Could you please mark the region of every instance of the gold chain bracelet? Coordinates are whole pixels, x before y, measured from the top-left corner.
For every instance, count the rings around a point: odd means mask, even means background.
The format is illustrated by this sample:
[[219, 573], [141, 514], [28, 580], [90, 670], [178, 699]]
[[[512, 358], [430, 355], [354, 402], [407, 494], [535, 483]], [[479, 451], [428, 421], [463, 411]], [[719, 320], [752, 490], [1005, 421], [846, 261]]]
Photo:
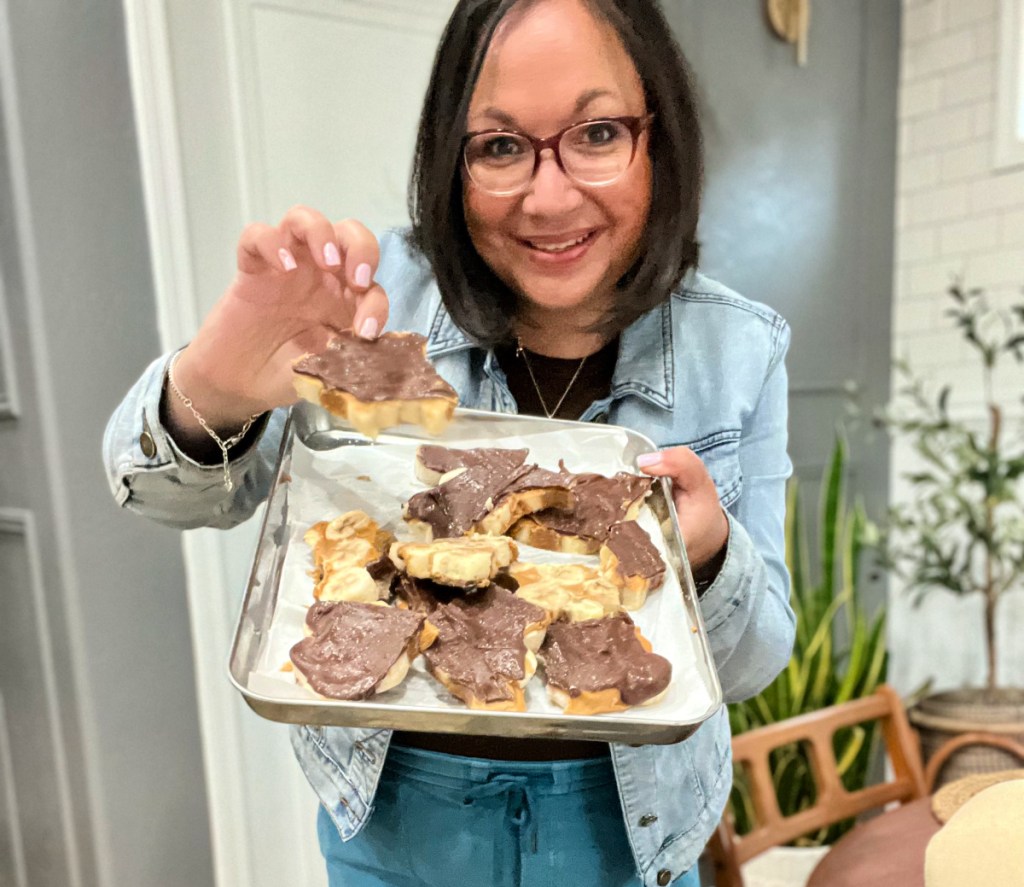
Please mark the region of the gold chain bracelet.
[[196, 420], [218, 446], [222, 454], [224, 475], [224, 484], [227, 491], [231, 492], [234, 486], [229, 467], [229, 449], [241, 441], [251, 428], [255, 420], [260, 417], [262, 413], [253, 414], [248, 418], [239, 432], [225, 440], [220, 437], [196, 409], [191, 398], [187, 397], [179, 388], [174, 378], [173, 371], [181, 350], [172, 357], [168, 367], [167, 378], [171, 388], [184, 405], [189, 409]]

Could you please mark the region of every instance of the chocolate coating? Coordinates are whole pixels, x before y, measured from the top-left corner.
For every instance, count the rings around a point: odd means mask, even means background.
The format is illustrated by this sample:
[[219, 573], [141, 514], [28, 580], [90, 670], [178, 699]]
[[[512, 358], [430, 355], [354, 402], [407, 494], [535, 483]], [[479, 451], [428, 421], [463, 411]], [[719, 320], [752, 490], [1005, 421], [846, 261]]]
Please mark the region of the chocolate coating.
[[372, 695], [376, 687], [422, 629], [425, 618], [423, 614], [395, 608], [355, 602], [316, 602], [307, 612], [306, 623], [313, 634], [295, 644], [290, 651], [290, 659], [316, 692], [324, 696], [347, 700], [365, 699]]
[[575, 498], [575, 506], [570, 510], [550, 508], [535, 512], [532, 516], [539, 524], [560, 533], [603, 541], [607, 536], [612, 525], [623, 520], [631, 503], [648, 495], [653, 483], [651, 478], [620, 471], [611, 478], [598, 474], [580, 474], [571, 476], [570, 488]]
[[671, 679], [671, 665], [667, 659], [644, 649], [636, 635], [636, 626], [627, 614], [621, 613], [599, 619], [576, 622], [558, 622], [549, 626], [540, 653], [547, 682], [575, 697], [586, 692], [592, 693], [616, 687], [625, 705], [637, 705], [655, 696], [667, 687]]
[[470, 467], [452, 479], [434, 488], [416, 494], [406, 502], [404, 513], [406, 519], [421, 521], [429, 525], [435, 538], [448, 538], [463, 535], [478, 521], [491, 511], [502, 492], [519, 477], [529, 472], [532, 466], [497, 464], [484, 463]]
[[657, 585], [664, 578], [666, 567], [657, 549], [647, 533], [634, 521], [623, 521], [612, 526], [604, 543], [612, 552], [619, 561], [619, 572], [624, 576], [637, 576], [651, 581], [652, 585]]
[[443, 670], [453, 682], [469, 689], [476, 698], [486, 702], [494, 702], [513, 698], [510, 683], [524, 679], [526, 649], [524, 637], [528, 626], [544, 622], [545, 614], [542, 609], [495, 585], [468, 597], [456, 599], [437, 608], [430, 616], [430, 621], [439, 631], [437, 640], [424, 654], [429, 670]]
[[393, 562], [388, 554], [384, 553], [374, 560], [366, 564], [365, 568], [374, 581], [384, 584], [390, 584], [398, 572]]
[[566, 490], [566, 497], [571, 500], [570, 485], [571, 476], [563, 472], [553, 472], [535, 465], [530, 465], [527, 472], [516, 478], [503, 492], [503, 496], [535, 489], [549, 489], [554, 488]]
[[457, 468], [468, 467], [482, 464], [508, 467], [510, 469], [516, 468], [524, 463], [528, 453], [527, 449], [481, 448], [460, 449], [443, 447], [436, 445], [421, 445], [417, 451], [417, 459], [427, 469], [443, 475]]
[[394, 583], [394, 594], [408, 605], [411, 610], [428, 614], [433, 612], [440, 606], [468, 593], [477, 593], [466, 589], [443, 585], [432, 580], [415, 578], [401, 571], [397, 576]]
[[330, 342], [322, 353], [304, 356], [294, 364], [294, 371], [321, 380], [326, 387], [347, 392], [362, 402], [434, 398], [457, 399], [457, 393], [435, 370], [425, 356], [426, 338], [416, 333], [386, 333], [374, 340], [367, 340], [344, 331]]

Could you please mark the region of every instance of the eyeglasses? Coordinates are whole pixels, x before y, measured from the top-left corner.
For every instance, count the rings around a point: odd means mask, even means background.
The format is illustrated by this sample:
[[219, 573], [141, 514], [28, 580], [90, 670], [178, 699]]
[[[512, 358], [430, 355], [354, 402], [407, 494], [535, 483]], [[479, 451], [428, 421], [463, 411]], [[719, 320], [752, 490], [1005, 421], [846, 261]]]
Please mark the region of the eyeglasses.
[[494, 196], [509, 196], [521, 192], [530, 184], [539, 166], [541, 151], [551, 148], [557, 165], [568, 177], [585, 186], [599, 186], [611, 184], [625, 172], [634, 158], [640, 133], [649, 126], [655, 115], [649, 114], [643, 117], [627, 116], [591, 119], [572, 124], [550, 138], [540, 139], [515, 131], [495, 129], [468, 133], [463, 139], [463, 158], [469, 176], [475, 185]]

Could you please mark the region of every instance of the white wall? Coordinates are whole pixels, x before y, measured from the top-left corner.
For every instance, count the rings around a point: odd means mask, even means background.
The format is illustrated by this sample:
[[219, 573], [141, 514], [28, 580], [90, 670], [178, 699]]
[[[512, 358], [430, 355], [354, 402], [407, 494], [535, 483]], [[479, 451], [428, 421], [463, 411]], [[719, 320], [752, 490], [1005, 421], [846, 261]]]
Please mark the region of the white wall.
[[[943, 314], [949, 302], [946, 290], [955, 275], [962, 275], [967, 285], [986, 288], [996, 299], [1020, 292], [1024, 284], [1024, 167], [998, 171], [994, 168], [995, 110], [999, 41], [999, 0], [905, 0], [901, 54], [897, 220], [893, 333], [893, 356], [906, 358], [936, 385], [955, 384], [953, 410], [984, 424], [983, 400], [977, 361]], [[890, 619], [891, 679], [901, 690], [909, 690], [932, 676], [940, 689], [984, 681], [985, 669], [980, 601], [964, 600], [937, 591], [916, 611], [894, 590]], [[1002, 638], [999, 670], [1001, 683], [1024, 685], [1024, 646], [1014, 642], [1024, 628], [1024, 594], [1016, 593], [1001, 607], [999, 631]], [[1014, 415], [1007, 428], [1020, 436], [1024, 370], [1017, 365], [996, 385], [996, 398], [1013, 405]], [[913, 462], [899, 445], [893, 451], [893, 498], [906, 489], [899, 477]]]

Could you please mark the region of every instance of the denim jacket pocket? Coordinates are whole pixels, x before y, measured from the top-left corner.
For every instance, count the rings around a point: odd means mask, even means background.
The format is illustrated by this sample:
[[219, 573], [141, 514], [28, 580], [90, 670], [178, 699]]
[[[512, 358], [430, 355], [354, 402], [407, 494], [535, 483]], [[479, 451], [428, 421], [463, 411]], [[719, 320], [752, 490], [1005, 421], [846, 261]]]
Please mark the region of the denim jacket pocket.
[[722, 506], [728, 508], [740, 497], [743, 487], [743, 480], [739, 457], [739, 445], [741, 433], [739, 429], [716, 432], [688, 445], [703, 461], [715, 484]]

